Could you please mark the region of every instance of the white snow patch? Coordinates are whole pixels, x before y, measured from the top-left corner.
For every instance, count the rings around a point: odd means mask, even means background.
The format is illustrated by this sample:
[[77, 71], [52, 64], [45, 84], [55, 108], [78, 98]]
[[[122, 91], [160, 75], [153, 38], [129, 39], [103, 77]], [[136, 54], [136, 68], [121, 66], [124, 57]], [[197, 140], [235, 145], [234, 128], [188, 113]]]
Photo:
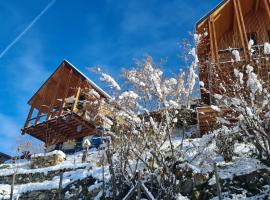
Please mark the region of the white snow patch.
[[54, 150], [54, 151], [48, 153], [44, 153], [34, 154], [31, 156], [31, 158], [42, 157], [48, 156], [57, 155], [63, 158], [63, 159], [67, 157], [66, 156], [62, 151], [58, 150]]
[[240, 54], [238, 50], [233, 50], [232, 53], [234, 55], [235, 59], [236, 62], [240, 62], [241, 60]]
[[[237, 176], [251, 173], [255, 171], [260, 169], [267, 168], [265, 165], [261, 164], [259, 160], [252, 158], [239, 158], [239, 159], [233, 162], [234, 163], [230, 163], [224, 164], [226, 165], [221, 168], [222, 167], [219, 167], [218, 172], [220, 179], [233, 179], [234, 176]], [[209, 181], [209, 185], [213, 185], [216, 183], [215, 178], [216, 177], [212, 177]]]
[[220, 112], [222, 110], [220, 108], [214, 105], [209, 106], [215, 111]]

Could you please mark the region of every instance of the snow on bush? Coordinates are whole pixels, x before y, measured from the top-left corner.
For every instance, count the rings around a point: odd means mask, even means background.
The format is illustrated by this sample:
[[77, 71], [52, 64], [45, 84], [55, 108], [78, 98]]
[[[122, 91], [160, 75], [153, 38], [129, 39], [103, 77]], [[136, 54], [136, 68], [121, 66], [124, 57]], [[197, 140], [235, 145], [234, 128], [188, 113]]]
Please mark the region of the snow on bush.
[[[172, 169], [168, 166], [173, 164], [179, 157], [176, 148], [173, 144], [172, 135], [179, 120], [179, 110], [186, 107], [191, 99], [197, 78], [197, 64], [198, 62], [195, 49], [191, 49], [190, 53], [194, 61], [191, 62], [189, 77], [185, 77], [185, 73], [181, 72], [173, 77], [164, 76], [163, 72], [153, 60], [151, 57], [147, 57], [143, 62], [138, 62], [137, 67], [132, 69], [123, 71], [123, 77], [126, 81], [124, 85], [128, 85], [128, 90], [116, 93], [109, 103], [114, 108], [111, 121], [124, 121], [124, 123], [117, 123], [113, 134], [119, 142], [116, 146], [111, 146], [107, 149], [107, 153], [111, 177], [113, 177], [111, 185], [116, 193], [122, 194], [121, 188], [126, 188], [125, 184], [132, 185], [132, 177], [136, 176], [139, 170], [145, 170], [143, 179], [147, 180], [147, 177], [151, 175], [154, 171], [152, 170], [164, 169], [163, 172], [168, 179], [158, 181], [158, 187], [163, 188], [157, 198], [165, 196], [170, 199], [174, 198], [175, 193], [171, 193], [175, 188], [175, 182], [168, 181], [173, 179]], [[102, 79], [111, 84], [111, 79], [101, 73]], [[166, 152], [164, 150], [165, 145], [164, 141], [168, 141], [169, 146]], [[112, 84], [120, 87], [114, 87], [117, 91], [121, 87], [116, 83]], [[170, 157], [171, 161], [165, 161], [164, 157]], [[110, 154], [114, 151], [114, 155]]]
[[257, 76], [253, 71], [253, 67], [251, 65], [247, 65], [246, 68], [246, 73], [248, 74], [248, 78], [247, 85], [250, 89], [250, 90], [254, 95], [258, 90], [258, 92], [262, 92], [262, 86], [261, 82], [257, 77]]
[[99, 93], [97, 91], [93, 89], [91, 89], [88, 94], [89, 95], [95, 97], [99, 99], [100, 97]]
[[240, 62], [241, 60], [240, 54], [238, 50], [233, 50], [232, 53], [233, 54], [235, 59], [233, 59], [237, 62]]
[[270, 108], [269, 104], [270, 92], [268, 88], [264, 85], [263, 81], [259, 79], [253, 68], [250, 64], [246, 64], [245, 71], [247, 75], [247, 78], [244, 82], [243, 73], [236, 69], [234, 69], [234, 74], [236, 79], [232, 80], [231, 88], [232, 94], [228, 95], [223, 95], [223, 99], [220, 99], [220, 103], [227, 107], [231, 109], [231, 119], [238, 119], [233, 124], [229, 123], [224, 117], [224, 120], [220, 119], [219, 118], [219, 122], [225, 126], [235, 127], [239, 129], [239, 136], [247, 142], [251, 142], [258, 151], [258, 156], [262, 159], [270, 159], [270, 149], [269, 145], [270, 137], [268, 133], [269, 131], [269, 125], [270, 121], [268, 113], [270, 113]]
[[104, 82], [110, 83], [109, 84], [112, 89], [121, 90], [120, 86], [119, 86], [115, 80], [109, 75], [104, 73], [102, 73], [101, 76], [100, 80]]
[[270, 54], [270, 45], [267, 41], [265, 44], [264, 42], [264, 54]]
[[222, 110], [220, 108], [214, 105], [209, 106], [215, 111], [220, 112]]

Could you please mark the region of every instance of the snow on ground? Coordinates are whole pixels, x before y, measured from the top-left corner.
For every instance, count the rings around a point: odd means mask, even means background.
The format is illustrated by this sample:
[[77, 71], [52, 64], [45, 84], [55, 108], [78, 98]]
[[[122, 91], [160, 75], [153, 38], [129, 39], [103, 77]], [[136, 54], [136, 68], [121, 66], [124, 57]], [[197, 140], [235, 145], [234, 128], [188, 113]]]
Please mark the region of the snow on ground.
[[50, 156], [57, 155], [63, 158], [67, 157], [66, 156], [63, 152], [58, 150], [54, 150], [54, 151], [48, 153], [44, 153], [34, 154], [30, 157], [33, 158], [39, 157]]
[[[76, 181], [81, 180], [87, 177], [91, 176], [99, 180], [101, 180], [103, 176], [102, 174], [103, 170], [103, 167], [97, 166], [97, 164], [102, 155], [103, 151], [94, 150], [90, 150], [88, 158], [86, 163], [81, 163], [82, 156], [82, 152], [79, 152], [72, 155], [67, 155], [65, 161], [58, 165], [44, 168], [34, 169], [29, 169], [30, 161], [26, 161], [13, 164], [8, 164], [9, 168], [0, 170], [0, 176], [5, 176], [12, 175], [15, 171], [17, 175], [18, 174], [24, 174], [43, 173], [45, 174], [51, 171], [57, 171], [63, 169], [75, 169], [72, 171], [68, 171], [63, 174], [63, 188], [70, 184]], [[14, 194], [15, 200], [20, 194], [24, 193], [37, 190], [46, 190], [57, 189], [59, 186], [60, 176], [55, 176], [52, 180], [48, 180], [43, 182], [23, 184], [19, 185], [15, 185], [14, 190]], [[10, 192], [11, 186], [4, 184], [0, 184], [0, 199], [9, 199]], [[105, 175], [105, 180], [108, 180], [110, 177], [108, 167], [104, 167]]]
[[[261, 193], [257, 195], [251, 197], [247, 197], [246, 195], [247, 191], [245, 190], [242, 191], [242, 194], [233, 194], [226, 192], [222, 193], [222, 199], [225, 200], [265, 200], [267, 195], [269, 195], [270, 193], [270, 186], [268, 185], [267, 185], [263, 187], [263, 191], [261, 191]], [[210, 200], [218, 200], [218, 197], [215, 197]]]
[[[217, 148], [215, 143], [213, 134], [208, 134], [210, 135], [205, 135], [201, 138], [191, 139], [187, 139], [183, 140], [183, 157], [182, 159], [187, 161], [196, 168], [196, 171], [207, 172], [213, 172], [213, 166], [214, 162], [218, 164], [220, 177], [222, 179], [228, 179], [233, 177], [233, 175], [239, 175], [248, 174], [259, 169], [268, 168], [255, 158], [251, 158], [251, 156], [255, 150], [254, 146], [250, 144], [239, 143], [235, 143], [234, 148], [235, 155], [233, 158], [233, 162], [225, 163], [223, 157], [217, 153]], [[174, 146], [180, 148], [183, 138], [179, 137], [174, 139]], [[164, 147], [164, 149], [169, 148], [169, 142], [167, 142]], [[215, 179], [211, 179], [211, 184], [215, 183]]]
[[[266, 166], [260, 163], [261, 162], [256, 159], [252, 158], [239, 158], [235, 160], [234, 161], [234, 162], [227, 163], [223, 163], [220, 167], [218, 173], [219, 171], [219, 175], [220, 179], [233, 179], [234, 176], [245, 175], [243, 174], [248, 174], [257, 170], [267, 168]], [[209, 185], [213, 185], [216, 183], [215, 178], [216, 177], [212, 177], [209, 181]]]
[[[236, 143], [234, 149], [236, 155], [231, 163], [225, 163], [223, 157], [216, 152], [216, 145], [214, 141], [214, 137], [213, 133], [208, 135], [205, 135], [201, 138], [182, 140], [181, 136], [173, 139], [173, 144], [176, 148], [176, 151], [181, 151], [183, 156], [182, 160], [185, 160], [189, 162], [193, 168], [200, 172], [212, 172], [214, 161], [218, 164], [219, 175], [221, 179], [231, 179], [235, 175], [240, 175], [247, 174], [259, 169], [268, 168], [255, 159], [250, 157], [254, 151], [254, 147], [248, 144]], [[87, 163], [81, 163], [82, 156], [82, 152], [79, 152], [72, 155], [67, 155], [65, 161], [58, 165], [45, 168], [34, 169], [30, 169], [30, 162], [20, 160], [15, 164], [5, 164], [9, 167], [2, 170], [0, 164], [0, 176], [5, 176], [12, 175], [15, 170], [17, 174], [40, 173], [47, 173], [50, 171], [54, 171], [62, 169], [74, 169], [63, 174], [63, 187], [78, 180], [91, 176], [101, 181], [103, 177], [102, 173], [103, 169], [100, 165], [100, 161], [103, 155], [103, 151], [92, 149], [89, 152]], [[42, 190], [57, 189], [59, 185], [59, 175], [50, 180], [39, 183], [33, 183], [18, 185], [15, 186], [14, 191], [16, 197], [23, 193], [35, 190]], [[0, 184], [0, 199], [9, 199], [10, 185]], [[235, 199], [246, 199], [245, 194], [232, 197], [224, 193], [224, 199], [228, 198]], [[105, 179], [109, 180], [110, 177], [108, 167], [105, 167]], [[169, 149], [169, 141], [164, 144], [164, 150]], [[210, 185], [215, 184], [215, 179], [211, 178], [209, 182]], [[270, 186], [264, 190], [268, 193], [270, 190]], [[90, 186], [89, 190], [93, 189], [97, 186]], [[182, 152], [180, 149], [182, 143], [183, 147]]]

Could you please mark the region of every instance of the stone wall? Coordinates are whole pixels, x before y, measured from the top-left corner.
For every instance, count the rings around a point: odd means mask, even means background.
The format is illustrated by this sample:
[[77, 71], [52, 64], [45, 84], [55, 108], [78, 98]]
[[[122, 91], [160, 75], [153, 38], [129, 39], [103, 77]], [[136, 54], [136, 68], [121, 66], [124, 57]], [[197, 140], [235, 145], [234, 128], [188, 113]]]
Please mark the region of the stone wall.
[[[61, 171], [62, 172], [66, 172], [75, 170], [74, 168], [67, 168], [59, 170], [44, 172], [40, 172], [24, 174], [16, 174], [15, 180], [15, 184], [25, 184], [29, 183], [42, 182], [47, 180], [51, 180], [56, 176], [60, 176]], [[9, 176], [0, 176], [0, 184], [6, 184], [10, 185], [12, 182], [12, 175], [7, 175]], [[76, 170], [79, 169], [83, 169], [85, 167], [77, 167]]]
[[[92, 185], [97, 181], [92, 176], [86, 178], [72, 183], [66, 186], [61, 192], [62, 199], [76, 200], [81, 199], [87, 199], [91, 200], [95, 198], [99, 190], [97, 190], [93, 193], [88, 191], [88, 187]], [[28, 200], [32, 199], [39, 200], [59, 200], [59, 192], [58, 188], [53, 190], [49, 190], [33, 191], [25, 193], [20, 195], [19, 200]]]
[[61, 151], [54, 151], [52, 152], [43, 154], [39, 154], [31, 156], [31, 168], [42, 168], [47, 167], [54, 166], [59, 164], [65, 160], [65, 154]]

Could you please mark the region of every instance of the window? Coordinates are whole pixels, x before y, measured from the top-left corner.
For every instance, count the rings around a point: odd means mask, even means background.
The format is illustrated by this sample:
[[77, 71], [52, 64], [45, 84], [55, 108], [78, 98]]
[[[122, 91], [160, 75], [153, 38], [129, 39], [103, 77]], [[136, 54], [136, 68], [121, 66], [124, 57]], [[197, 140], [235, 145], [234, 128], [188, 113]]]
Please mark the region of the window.
[[257, 45], [257, 33], [255, 32], [251, 32], [253, 33], [249, 33], [247, 34], [248, 40], [248, 41], [253, 40], [254, 41], [254, 45]]

